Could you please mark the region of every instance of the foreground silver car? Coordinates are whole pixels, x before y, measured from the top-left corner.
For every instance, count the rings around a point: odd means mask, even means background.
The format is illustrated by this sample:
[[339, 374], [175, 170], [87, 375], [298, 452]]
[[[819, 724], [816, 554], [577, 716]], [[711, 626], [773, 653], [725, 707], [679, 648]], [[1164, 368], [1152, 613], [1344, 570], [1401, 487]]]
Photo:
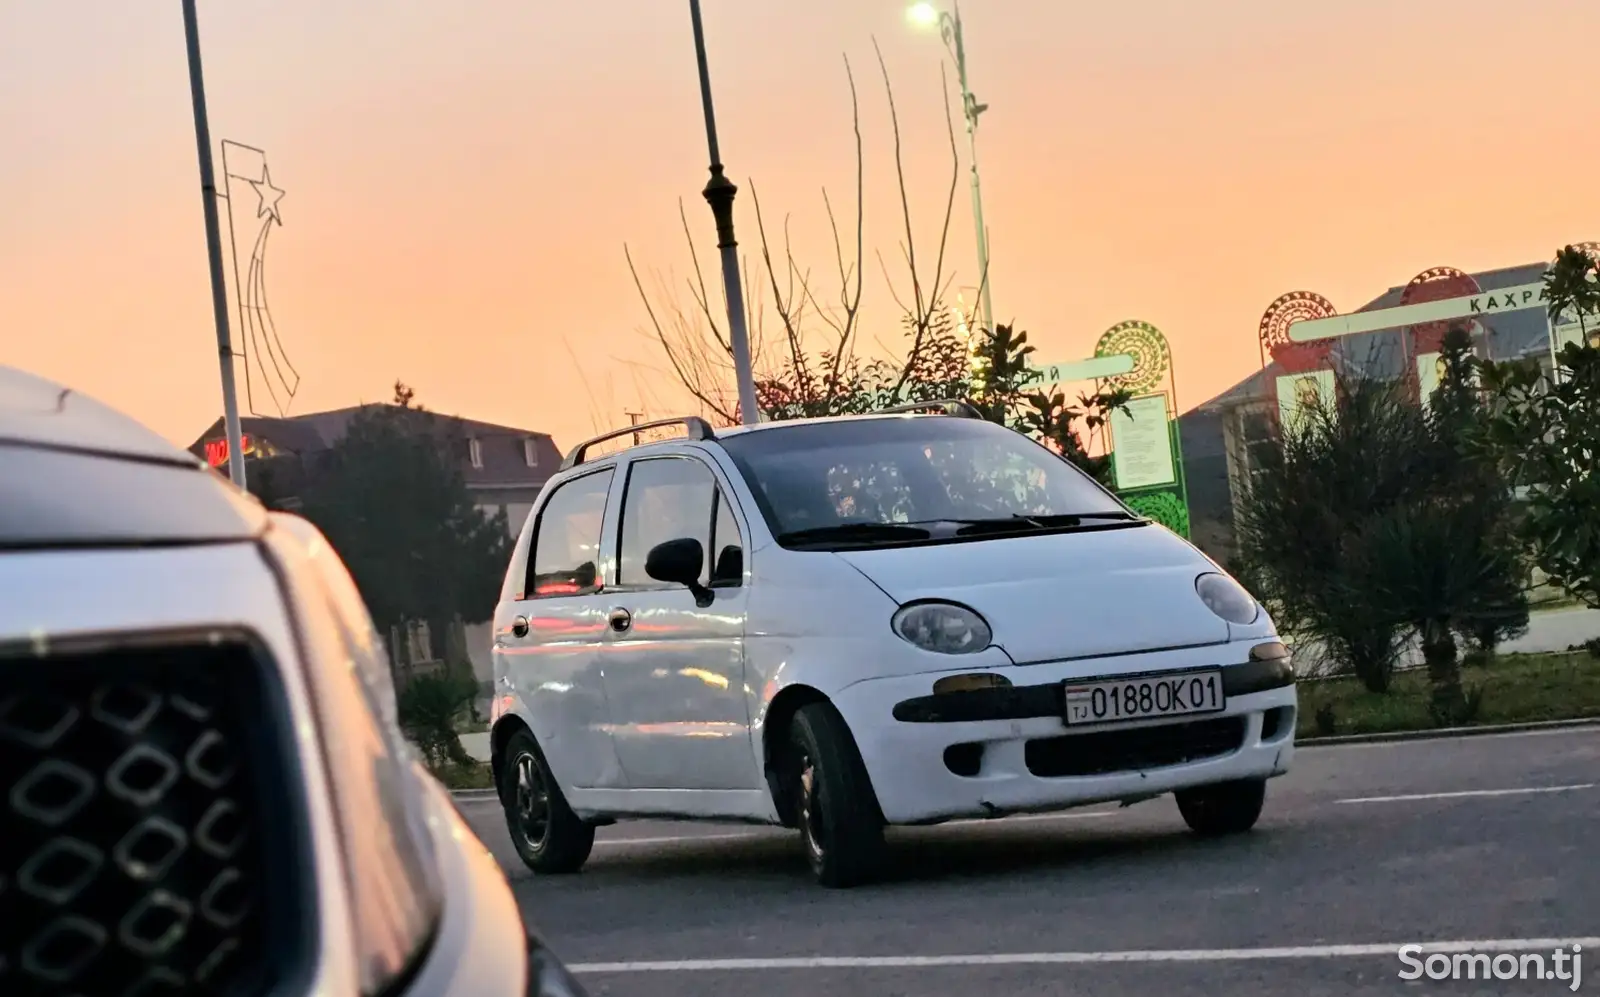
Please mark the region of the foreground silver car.
[[323, 537], [304, 520], [267, 512], [203, 465], [119, 414], [57, 385], [0, 366], [0, 994], [12, 997], [52, 994], [440, 995], [561, 997], [582, 992], [524, 924], [503, 872], [459, 816], [447, 792], [413, 760], [398, 731], [388, 663], [354, 583]]

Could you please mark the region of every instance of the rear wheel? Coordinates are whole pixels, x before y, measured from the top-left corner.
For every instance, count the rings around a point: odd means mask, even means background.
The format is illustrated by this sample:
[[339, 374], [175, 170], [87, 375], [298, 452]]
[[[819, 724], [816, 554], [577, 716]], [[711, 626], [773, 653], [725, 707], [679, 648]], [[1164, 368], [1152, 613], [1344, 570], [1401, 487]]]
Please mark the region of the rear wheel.
[[567, 803], [543, 755], [531, 734], [520, 730], [509, 740], [505, 751], [506, 765], [503, 778], [510, 781], [501, 792], [508, 828], [513, 844], [524, 863], [535, 872], [549, 874], [574, 873], [583, 867], [592, 849], [596, 829], [577, 817]]
[[791, 788], [794, 810], [813, 875], [825, 887], [846, 888], [870, 881], [880, 873], [885, 855], [884, 824], [868, 775], [847, 725], [831, 703], [814, 703], [801, 708], [792, 721], [790, 732]]
[[1263, 808], [1266, 783], [1262, 780], [1244, 780], [1180, 790], [1175, 794], [1180, 812], [1190, 828], [1201, 836], [1215, 836], [1244, 833], [1250, 830], [1258, 820]]

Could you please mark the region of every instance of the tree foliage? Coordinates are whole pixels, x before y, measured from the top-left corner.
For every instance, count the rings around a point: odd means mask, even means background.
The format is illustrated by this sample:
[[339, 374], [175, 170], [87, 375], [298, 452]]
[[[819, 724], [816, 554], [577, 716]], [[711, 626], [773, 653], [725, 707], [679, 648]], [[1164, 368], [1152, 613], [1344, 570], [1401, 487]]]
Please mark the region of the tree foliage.
[[1261, 593], [1279, 607], [1283, 625], [1322, 642], [1373, 691], [1386, 691], [1397, 653], [1409, 637], [1419, 637], [1434, 689], [1433, 713], [1440, 723], [1459, 722], [1472, 713], [1474, 701], [1461, 689], [1456, 633], [1488, 644], [1527, 625], [1526, 568], [1515, 542], [1510, 491], [1473, 444], [1489, 417], [1476, 383], [1470, 336], [1458, 328], [1445, 337], [1443, 379], [1425, 411], [1404, 384], [1368, 376], [1341, 378], [1336, 400], [1313, 407], [1307, 418], [1284, 432], [1280, 447], [1268, 451], [1252, 484], [1240, 525], [1241, 552]]
[[302, 513], [322, 530], [348, 566], [382, 634], [408, 620], [427, 620], [433, 633], [443, 634], [456, 619], [473, 624], [490, 618], [511, 549], [504, 512], [486, 518], [475, 505], [452, 453], [460, 452], [467, 442], [451, 431], [448, 424], [414, 402], [411, 390], [397, 381], [395, 404], [361, 410], [306, 485]]
[[1570, 246], [1563, 248], [1544, 278], [1551, 322], [1570, 316], [1580, 322], [1581, 342], [1567, 345], [1556, 358], [1555, 377], [1547, 377], [1533, 361], [1519, 361], [1485, 364], [1483, 383], [1496, 402], [1485, 436], [1488, 449], [1512, 484], [1526, 489], [1520, 529], [1535, 564], [1549, 576], [1551, 582], [1591, 607], [1600, 608], [1600, 475], [1596, 475], [1596, 458], [1600, 451], [1600, 351], [1591, 340], [1600, 310], [1600, 264], [1586, 251]]

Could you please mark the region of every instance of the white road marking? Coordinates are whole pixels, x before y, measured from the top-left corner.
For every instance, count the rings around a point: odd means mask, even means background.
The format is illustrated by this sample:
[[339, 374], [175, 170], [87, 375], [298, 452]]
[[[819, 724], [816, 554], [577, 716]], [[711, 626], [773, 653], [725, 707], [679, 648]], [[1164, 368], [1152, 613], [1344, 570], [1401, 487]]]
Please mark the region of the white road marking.
[[1536, 787], [1490, 790], [1475, 790], [1341, 799], [1335, 802], [1342, 804], [1354, 804], [1417, 801], [1478, 797], [1493, 797], [1570, 792], [1596, 788], [1594, 783], [1544, 787]]
[[[595, 846], [631, 846], [654, 845], [688, 842], [730, 840], [787, 840], [787, 835], [764, 831], [698, 835], [683, 835], [600, 839], [595, 842]], [[944, 826], [995, 824], [1101, 818], [1114, 816], [1117, 811], [1090, 811], [1023, 815], [1000, 818], [976, 818], [950, 821], [942, 825], [931, 825], [928, 829]]]
[[1580, 945], [1587, 949], [1600, 945], [1600, 937], [1549, 939], [1509, 939], [1429, 942], [1401, 941], [1387, 943], [1227, 949], [1017, 953], [922, 956], [884, 956], [711, 959], [578, 963], [567, 966], [574, 974], [602, 974], [763, 970], [935, 968], [955, 967], [1090, 964], [1197, 963], [1274, 960], [1397, 957], [1400, 948], [1407, 944], [1422, 944], [1426, 953], [1532, 952]]

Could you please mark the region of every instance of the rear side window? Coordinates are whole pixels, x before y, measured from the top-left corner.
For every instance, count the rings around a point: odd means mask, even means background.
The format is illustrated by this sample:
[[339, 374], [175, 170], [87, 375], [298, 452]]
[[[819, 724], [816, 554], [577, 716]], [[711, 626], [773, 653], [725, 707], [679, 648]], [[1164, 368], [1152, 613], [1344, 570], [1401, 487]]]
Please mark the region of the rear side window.
[[690, 458], [669, 457], [636, 461], [630, 468], [622, 516], [618, 581], [624, 585], [656, 585], [645, 571], [646, 557], [656, 545], [671, 540], [689, 538], [697, 540], [706, 554], [702, 564], [701, 583], [708, 582], [712, 545], [712, 524], [717, 486], [713, 475], [703, 463]]
[[539, 514], [534, 536], [527, 591], [528, 598], [585, 595], [600, 591], [600, 548], [603, 519], [613, 471], [607, 469], [568, 481], [555, 489]]

